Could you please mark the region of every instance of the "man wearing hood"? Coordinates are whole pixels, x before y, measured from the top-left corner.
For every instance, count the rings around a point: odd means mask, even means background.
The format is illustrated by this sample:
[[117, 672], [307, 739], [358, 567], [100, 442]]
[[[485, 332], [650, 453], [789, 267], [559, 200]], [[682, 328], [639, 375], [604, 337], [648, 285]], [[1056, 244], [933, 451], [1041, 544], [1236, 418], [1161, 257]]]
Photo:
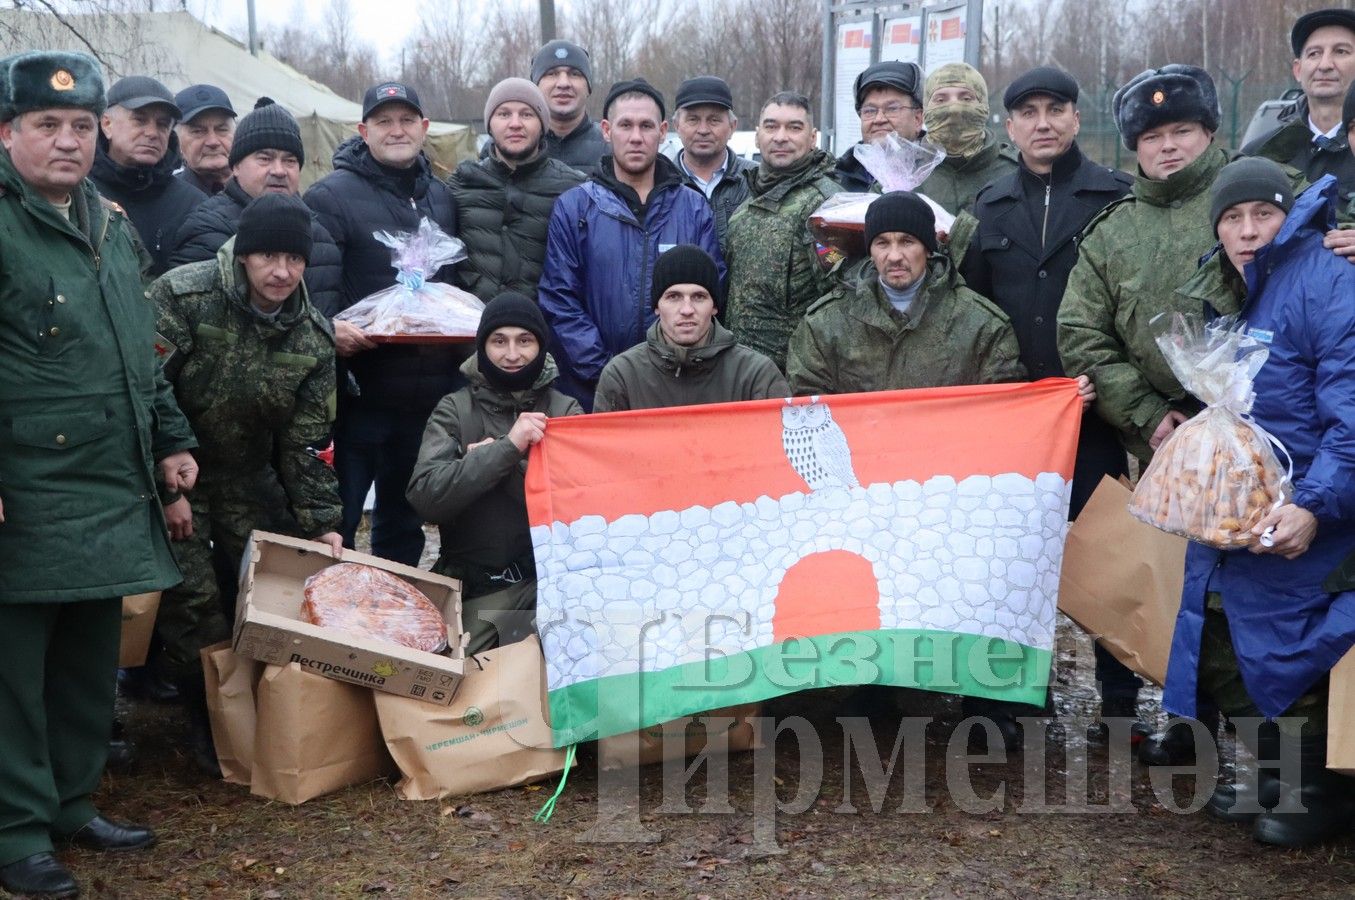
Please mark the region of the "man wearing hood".
[[[855, 108], [860, 119], [861, 143], [877, 142], [894, 132], [907, 141], [917, 141], [923, 131], [923, 77], [921, 68], [915, 62], [881, 61], [863, 70], [854, 81]], [[853, 144], [838, 157], [832, 176], [845, 190], [862, 193], [870, 191], [874, 178], [855, 156]]]
[[663, 253], [655, 265], [651, 294], [656, 320], [647, 332], [646, 341], [611, 359], [600, 378], [593, 411], [603, 412], [788, 397], [791, 389], [777, 367], [763, 355], [736, 343], [732, 334], [716, 320], [721, 292], [716, 262], [700, 248], [685, 243]]
[[533, 83], [521, 78], [508, 78], [493, 86], [483, 112], [490, 137], [489, 153], [477, 160], [462, 161], [448, 181], [460, 215], [460, 238], [465, 241], [468, 257], [458, 274], [464, 287], [485, 302], [507, 290], [535, 297], [544, 262], [548, 222], [557, 196], [584, 181], [584, 174], [545, 153], [549, 117], [547, 100]]
[[107, 92], [107, 107], [100, 119], [100, 130], [93, 169], [90, 176], [102, 195], [120, 206], [134, 225], [153, 263], [148, 275], [157, 276], [170, 267], [169, 259], [178, 229], [190, 211], [205, 199], [207, 195], [173, 174], [181, 166], [179, 139], [173, 128], [181, 113], [170, 91], [157, 80], [144, 76], [129, 76], [113, 84]]
[[682, 172], [658, 150], [668, 126], [662, 94], [642, 78], [615, 83], [608, 93], [602, 126], [612, 148], [586, 182], [563, 193], [554, 205], [548, 230], [546, 258], [539, 289], [539, 303], [552, 332], [552, 346], [561, 370], [559, 388], [590, 410], [599, 375], [613, 356], [642, 342], [655, 317], [649, 301], [653, 268], [660, 253], [676, 244], [695, 243], [709, 254], [724, 273], [713, 213], [703, 194], [684, 185]]
[[1329, 672], [1355, 642], [1355, 574], [1338, 568], [1355, 541], [1355, 304], [1355, 268], [1322, 246], [1335, 221], [1337, 185], [1329, 174], [1296, 198], [1286, 173], [1271, 160], [1243, 158], [1224, 167], [1211, 187], [1207, 221], [1220, 242], [1177, 296], [1198, 311], [1238, 311], [1250, 335], [1269, 350], [1255, 378], [1250, 420], [1284, 446], [1292, 461], [1292, 494], [1251, 529], [1255, 543], [1246, 549], [1218, 550], [1192, 542], [1187, 549], [1183, 590], [1163, 692], [1163, 707], [1176, 715], [1195, 716], [1198, 697], [1212, 700], [1237, 726], [1237, 734], [1259, 760], [1256, 782], [1218, 787], [1205, 809], [1216, 817], [1249, 826], [1257, 841], [1295, 849], [1346, 835], [1355, 816], [1355, 792], [1349, 777], [1327, 769]]
[[770, 358], [780, 368], [785, 370], [787, 344], [810, 304], [833, 288], [832, 276], [820, 260], [816, 244], [808, 230], [808, 218], [825, 200], [843, 189], [831, 178], [836, 160], [817, 146], [818, 132], [813, 125], [809, 100], [802, 94], [784, 90], [771, 97], [760, 110], [755, 140], [763, 158], [758, 168], [747, 174], [752, 196], [730, 217], [726, 242], [729, 258], [727, 325], [737, 341]]
[[[467, 354], [443, 345], [376, 345], [352, 323], [335, 321], [336, 351], [341, 361], [338, 419], [335, 434], [335, 464], [345, 511], [341, 530], [346, 546], [352, 548], [368, 492], [375, 482], [376, 494], [370, 533], [373, 554], [409, 565], [418, 565], [424, 545], [423, 523], [404, 497], [427, 417], [440, 399], [463, 383], [457, 368]], [[382, 82], [365, 92], [359, 135], [335, 148], [333, 171], [310, 187], [304, 198], [339, 247], [342, 258], [341, 309], [396, 283], [390, 248], [376, 240], [372, 232], [413, 232], [426, 217], [451, 236], [458, 232], [457, 206], [449, 188], [434, 176], [423, 149], [429, 125], [415, 89], [398, 82]], [[427, 280], [451, 282], [455, 276], [448, 266]]]
[[1018, 157], [1015, 149], [999, 139], [988, 126], [990, 114], [986, 82], [977, 70], [965, 63], [952, 63], [940, 67], [926, 79], [924, 90], [925, 103], [924, 124], [928, 140], [944, 149], [947, 157], [917, 189], [949, 212], [956, 215], [971, 208], [980, 190], [991, 181], [1018, 170]]
[[277, 516], [255, 486], [276, 477], [298, 534], [327, 543], [337, 558], [341, 551], [341, 508], [334, 471], [314, 453], [327, 445], [333, 421], [335, 390], [334, 341], [326, 318], [310, 304], [303, 278], [313, 247], [311, 211], [294, 195], [266, 193], [243, 208], [236, 233], [212, 259], [175, 268], [154, 283], [148, 295], [158, 308], [157, 351], [165, 374], [198, 439], [201, 470], [197, 486], [186, 496], [161, 497], [184, 582], [164, 592], [156, 624], [165, 642], [163, 664], [177, 684], [190, 720], [189, 747], [196, 763], [209, 773], [215, 769], [199, 651], [230, 634], [219, 597], [231, 588], [218, 584], [216, 572], [238, 573], [248, 534], [266, 523], [272, 529]]
[[558, 371], [546, 348], [548, 328], [535, 302], [521, 294], [505, 291], [486, 304], [476, 335], [476, 354], [461, 365], [469, 385], [442, 399], [429, 419], [407, 491], [408, 500], [423, 518], [439, 525], [442, 551], [432, 570], [462, 580], [462, 619], [470, 637], [468, 655], [522, 639], [535, 632], [536, 573], [523, 487], [529, 449], [543, 437], [549, 419], [583, 412], [576, 401], [552, 388]]

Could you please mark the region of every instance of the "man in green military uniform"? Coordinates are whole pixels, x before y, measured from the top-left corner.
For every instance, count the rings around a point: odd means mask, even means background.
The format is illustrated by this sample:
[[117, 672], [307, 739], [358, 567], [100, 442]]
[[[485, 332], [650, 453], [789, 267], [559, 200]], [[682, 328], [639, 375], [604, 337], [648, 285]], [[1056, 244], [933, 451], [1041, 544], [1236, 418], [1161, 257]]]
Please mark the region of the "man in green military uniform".
[[273, 521], [273, 511], [262, 509], [257, 486], [276, 475], [300, 535], [328, 543], [336, 558], [341, 555], [341, 506], [335, 474], [314, 452], [328, 442], [335, 411], [335, 342], [326, 318], [309, 303], [303, 277], [313, 244], [310, 212], [297, 196], [269, 193], [252, 200], [242, 211], [236, 235], [218, 251], [216, 258], [176, 268], [158, 279], [148, 293], [159, 309], [157, 347], [165, 373], [200, 442], [201, 477], [191, 496], [170, 497], [165, 510], [184, 582], [162, 596], [158, 625], [165, 642], [165, 667], [178, 684], [189, 715], [191, 748], [198, 765], [211, 772], [216, 766], [207, 719], [199, 650], [228, 635], [223, 593], [215, 572], [237, 573], [249, 531]]
[[917, 189], [955, 216], [970, 209], [981, 189], [990, 182], [1017, 170], [1019, 157], [1015, 148], [1000, 139], [987, 125], [990, 114], [986, 82], [978, 71], [965, 63], [952, 63], [940, 67], [927, 78], [924, 87], [925, 108], [924, 119], [927, 140], [942, 147], [947, 157]]
[[0, 826], [0, 886], [15, 894], [68, 897], [78, 894], [78, 883], [53, 853], [55, 839], [101, 850], [131, 850], [155, 843], [149, 828], [117, 824], [102, 817], [91, 801], [104, 767], [112, 724], [122, 596], [167, 588], [179, 580], [156, 494], [157, 474], [170, 489], [188, 489], [196, 480], [193, 436], [150, 352], [155, 326], [154, 307], [143, 294], [133, 229], [125, 215], [101, 198], [87, 176], [92, 166], [105, 89], [95, 60], [80, 54], [38, 51], [0, 59], [0, 346], [0, 599]]
[[1012, 324], [996, 305], [965, 287], [949, 260], [938, 252], [934, 214], [927, 203], [912, 192], [890, 192], [871, 203], [866, 212], [865, 235], [870, 256], [854, 286], [841, 286], [812, 305], [791, 340], [786, 370], [792, 390], [797, 396], [1022, 381], [1027, 377]]
[[757, 170], [747, 173], [753, 195], [730, 217], [726, 241], [727, 291], [726, 323], [737, 342], [765, 355], [784, 371], [788, 341], [810, 304], [831, 289], [834, 281], [819, 260], [816, 245], [808, 230], [808, 218], [826, 198], [841, 191], [831, 174], [836, 163], [832, 156], [816, 148], [817, 138], [807, 97], [787, 90], [770, 97], [760, 113], [755, 140], [763, 158]]

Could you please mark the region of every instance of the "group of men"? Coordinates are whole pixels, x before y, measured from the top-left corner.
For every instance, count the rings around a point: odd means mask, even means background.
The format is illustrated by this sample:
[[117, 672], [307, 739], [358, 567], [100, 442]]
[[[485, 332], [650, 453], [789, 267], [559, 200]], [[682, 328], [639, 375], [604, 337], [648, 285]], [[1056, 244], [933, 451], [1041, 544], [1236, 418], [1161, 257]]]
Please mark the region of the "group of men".
[[[473, 651], [530, 632], [536, 587], [521, 484], [528, 454], [554, 416], [778, 397], [1076, 377], [1085, 408], [1072, 494], [1074, 516], [1103, 476], [1128, 475], [1130, 454], [1143, 463], [1199, 405], [1174, 378], [1150, 336], [1158, 312], [1243, 313], [1262, 323], [1278, 362], [1256, 420], [1286, 439], [1295, 462], [1295, 498], [1267, 518], [1274, 546], [1255, 554], [1192, 552], [1166, 704], [1217, 729], [1217, 717], [1318, 711], [1327, 669], [1355, 639], [1352, 585], [1324, 576], [1355, 541], [1354, 234], [1334, 225], [1355, 191], [1355, 12], [1324, 9], [1293, 26], [1294, 73], [1305, 96], [1244, 158], [1215, 144], [1219, 103], [1209, 74], [1181, 64], [1141, 72], [1114, 95], [1114, 120], [1138, 167], [1133, 176], [1097, 165], [1077, 149], [1079, 85], [1065, 72], [1044, 66], [1019, 75], [1002, 93], [1007, 144], [989, 126], [988, 86], [973, 67], [878, 62], [854, 81], [863, 141], [927, 138], [947, 155], [919, 189], [958, 220], [939, 236], [933, 206], [914, 192], [886, 192], [867, 207], [864, 258], [835, 265], [807, 230], [809, 215], [835, 193], [877, 189], [849, 147], [837, 159], [820, 149], [809, 99], [789, 89], [767, 98], [756, 114], [756, 164], [728, 148], [737, 123], [730, 85], [708, 74], [682, 82], [671, 117], [662, 93], [640, 77], [609, 86], [596, 124], [585, 111], [594, 86], [588, 52], [567, 40], [544, 45], [523, 77], [495, 84], [484, 109], [487, 151], [439, 180], [422, 150], [429, 124], [413, 86], [386, 81], [366, 91], [358, 133], [335, 150], [333, 171], [300, 194], [305, 149], [296, 119], [266, 97], [240, 117], [219, 87], [196, 84], [175, 95], [154, 79], [134, 75], [105, 88], [96, 63], [79, 54], [38, 51], [0, 59], [0, 332], [8, 349], [0, 366], [0, 644], [11, 659], [0, 678], [0, 883], [16, 893], [73, 897], [79, 885], [53, 853], [56, 840], [104, 850], [151, 846], [151, 830], [105, 820], [89, 801], [108, 755], [121, 596], [161, 589], [162, 667], [189, 709], [190, 747], [204, 769], [214, 766], [196, 652], [226, 634], [239, 558], [250, 529], [269, 526], [350, 549], [373, 486], [373, 553], [417, 566], [428, 520], [443, 531], [437, 570], [461, 578]], [[389, 251], [372, 232], [414, 230], [424, 218], [465, 242], [468, 259], [428, 277], [458, 284], [487, 302], [473, 349], [379, 343], [335, 314], [395, 281]], [[1349, 788], [1319, 764], [1326, 737], [1320, 722], [1263, 732], [1262, 807], [1292, 792], [1307, 806], [1247, 815], [1238, 788], [1221, 786], [1209, 808], [1274, 844], [1305, 846], [1335, 834], [1355, 813]], [[1137, 718], [1138, 678], [1098, 651], [1103, 718]], [[1196, 753], [1189, 728], [1139, 741], [1144, 763], [1181, 763]], [[969, 701], [966, 711], [993, 718], [1007, 747], [1020, 746], [1022, 707]], [[1291, 737], [1306, 763], [1297, 780], [1272, 765]], [[1272, 624], [1274, 594], [1290, 598], [1298, 618], [1282, 628]], [[658, 152], [671, 123], [683, 146], [673, 160]]]

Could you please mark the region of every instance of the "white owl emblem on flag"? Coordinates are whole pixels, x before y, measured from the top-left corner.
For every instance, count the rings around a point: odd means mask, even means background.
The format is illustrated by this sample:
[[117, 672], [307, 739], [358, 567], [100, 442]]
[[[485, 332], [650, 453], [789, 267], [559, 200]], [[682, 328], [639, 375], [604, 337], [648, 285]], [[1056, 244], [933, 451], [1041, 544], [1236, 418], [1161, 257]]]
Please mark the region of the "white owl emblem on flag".
[[790, 464], [803, 479], [812, 491], [836, 487], [857, 488], [860, 484], [853, 470], [850, 449], [845, 433], [833, 419], [829, 406], [814, 395], [808, 405], [795, 405], [789, 397], [782, 410], [782, 436], [784, 452]]

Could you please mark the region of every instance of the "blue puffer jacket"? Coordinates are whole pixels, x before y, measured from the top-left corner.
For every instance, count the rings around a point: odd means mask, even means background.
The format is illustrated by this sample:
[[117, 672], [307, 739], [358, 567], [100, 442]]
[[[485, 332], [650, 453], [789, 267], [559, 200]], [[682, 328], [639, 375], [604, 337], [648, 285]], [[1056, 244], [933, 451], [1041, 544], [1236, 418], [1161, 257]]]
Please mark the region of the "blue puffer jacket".
[[539, 303], [553, 333], [552, 352], [562, 372], [555, 387], [579, 400], [589, 411], [598, 377], [612, 357], [644, 341], [646, 329], [655, 319], [650, 300], [652, 270], [658, 254], [676, 244], [691, 243], [700, 246], [715, 259], [723, 281], [725, 270], [710, 206], [702, 194], [683, 185], [680, 171], [662, 154], [656, 162], [655, 185], [649, 196], [642, 225], [623, 194], [626, 189], [615, 180], [609, 155], [590, 180], [563, 193], [555, 203], [549, 224], [543, 273], [539, 285]]
[[1192, 543], [1187, 551], [1184, 590], [1171, 651], [1163, 703], [1171, 713], [1195, 714], [1197, 670], [1206, 591], [1221, 592], [1244, 683], [1251, 698], [1266, 717], [1278, 717], [1330, 669], [1355, 642], [1355, 591], [1325, 593], [1321, 584], [1355, 546], [1355, 266], [1322, 247], [1323, 234], [1335, 225], [1336, 182], [1328, 175], [1299, 197], [1277, 236], [1246, 267], [1247, 298], [1242, 313], [1252, 334], [1269, 343], [1270, 355], [1255, 380], [1254, 420], [1286, 446], [1294, 462], [1294, 503], [1315, 513], [1319, 524], [1316, 538], [1306, 553], [1293, 560], [1241, 550], [1219, 551]]

